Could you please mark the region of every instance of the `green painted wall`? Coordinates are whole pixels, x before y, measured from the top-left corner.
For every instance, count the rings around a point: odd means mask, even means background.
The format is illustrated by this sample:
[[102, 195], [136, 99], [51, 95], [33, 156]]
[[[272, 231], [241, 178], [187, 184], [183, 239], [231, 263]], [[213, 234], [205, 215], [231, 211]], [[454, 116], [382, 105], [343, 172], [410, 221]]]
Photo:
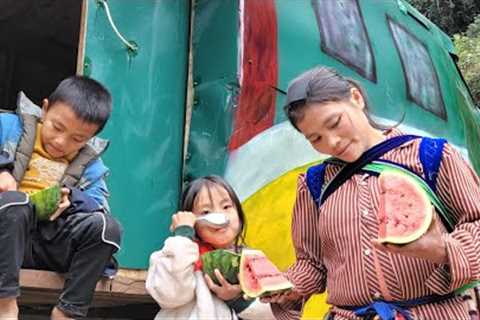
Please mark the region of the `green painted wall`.
[[[171, 215], [177, 208], [182, 182], [206, 174], [224, 174], [229, 158], [228, 146], [239, 93], [238, 70], [241, 47], [239, 40], [241, 9], [241, 1], [212, 0], [195, 0], [192, 8], [189, 0], [108, 0], [112, 15], [120, 31], [127, 39], [135, 41], [139, 48], [136, 55], [129, 54], [112, 30], [103, 8], [94, 0], [89, 0], [86, 42], [86, 73], [103, 82], [112, 91], [114, 99], [114, 113], [102, 136], [111, 139], [112, 143], [104, 158], [112, 171], [109, 181], [112, 211], [121, 221], [126, 231], [122, 250], [118, 255], [122, 267], [143, 268], [147, 265], [149, 253], [160, 247], [168, 233]], [[480, 172], [480, 114], [474, 107], [463, 82], [450, 56], [453, 50], [450, 40], [434, 26], [416, 15], [414, 10], [402, 1], [358, 0], [374, 56], [377, 81], [373, 82], [364, 78], [343, 63], [323, 51], [316, 17], [310, 0], [276, 0], [275, 5], [278, 33], [278, 88], [285, 91], [289, 81], [300, 72], [319, 64], [332, 66], [362, 83], [368, 91], [373, 113], [382, 118], [397, 120], [406, 112], [404, 124], [423, 130], [433, 135], [446, 137], [457, 146], [468, 148], [473, 163]], [[399, 55], [388, 27], [387, 14], [410, 31], [425, 44], [436, 70], [448, 118], [444, 120], [407, 99], [405, 81]], [[182, 155], [186, 88], [187, 80], [189, 23], [191, 9], [194, 15], [192, 40], [194, 97], [185, 175], [182, 175]], [[278, 92], [274, 125], [285, 121], [282, 109], [284, 95]], [[264, 163], [251, 163], [255, 170], [262, 171]]]
[[121, 221], [125, 230], [122, 249], [117, 255], [122, 267], [143, 268], [147, 266], [150, 253], [160, 247], [169, 231], [170, 217], [177, 208], [180, 193], [181, 183], [185, 95], [186, 91], [189, 23], [189, 0], [108, 0], [113, 19], [119, 30], [127, 39], [135, 41], [139, 47], [138, 53], [131, 56], [116, 36], [108, 22], [105, 10], [94, 0], [89, 0], [86, 45], [87, 73], [107, 86], [112, 91], [114, 108], [111, 119], [101, 136], [111, 140], [111, 144], [103, 158], [112, 171], [108, 183], [111, 193], [111, 205], [113, 214]]
[[[480, 145], [474, 142], [480, 139], [479, 111], [473, 104], [466, 87], [453, 62], [454, 49], [451, 41], [445, 34], [404, 1], [360, 0], [359, 5], [371, 45], [371, 49], [375, 60], [376, 82], [368, 80], [346, 65], [321, 49], [321, 38], [311, 0], [275, 0], [278, 27], [278, 88], [285, 91], [289, 82], [302, 71], [320, 64], [334, 67], [342, 73], [362, 83], [367, 91], [372, 113], [379, 117], [394, 121], [400, 120], [405, 112], [404, 125], [424, 131], [431, 135], [445, 137], [456, 146], [467, 148], [472, 165], [480, 172]], [[189, 149], [190, 154], [186, 169], [191, 177], [211, 173], [222, 174], [229, 157], [226, 147], [231, 133], [239, 82], [234, 76], [239, 73], [239, 56], [242, 49], [239, 40], [239, 1], [210, 0], [199, 2], [195, 9], [194, 44], [194, 77], [199, 80], [194, 92], [199, 102], [193, 111]], [[406, 83], [399, 54], [388, 26], [387, 15], [404, 27], [424, 44], [431, 58], [439, 80], [439, 84], [447, 115], [447, 121], [407, 99]], [[278, 92], [275, 119], [275, 125], [286, 120], [282, 108], [286, 96]]]
[[[409, 15], [400, 10], [396, 1], [359, 1], [360, 6], [371, 44], [376, 66], [377, 83], [367, 80], [346, 65], [322, 51], [320, 47], [320, 38], [314, 13], [310, 1], [284, 0], [277, 2], [277, 12], [279, 19], [279, 46], [280, 76], [279, 87], [285, 90], [290, 80], [301, 71], [309, 68], [318, 64], [322, 64], [334, 67], [342, 73], [360, 81], [367, 91], [373, 113], [378, 116], [394, 120], [401, 120], [402, 112], [406, 112], [405, 124], [427, 131], [436, 136], [445, 136], [457, 145], [464, 146], [463, 124], [458, 116], [458, 107], [452, 87], [459, 78], [446, 48], [434, 35], [437, 30], [428, 31]], [[406, 87], [399, 55], [398, 55], [386, 19], [387, 14], [410, 30], [427, 46], [438, 74], [448, 115], [448, 122], [444, 121], [435, 115], [421, 108], [414, 103], [406, 99]], [[301, 15], [303, 17], [302, 22], [297, 23], [296, 28], [291, 28], [291, 24]], [[278, 109], [278, 121], [285, 120], [283, 113]], [[283, 95], [280, 100], [279, 105], [283, 105]], [[297, 12], [298, 16], [290, 13]]]
[[215, 174], [222, 175], [226, 164], [227, 146], [232, 128], [232, 120], [238, 92], [237, 70], [238, 48], [238, 1], [210, 0], [196, 0], [194, 8], [195, 12], [192, 38], [193, 50], [194, 103], [191, 121], [190, 136], [186, 166], [186, 181], [190, 180], [204, 174]]

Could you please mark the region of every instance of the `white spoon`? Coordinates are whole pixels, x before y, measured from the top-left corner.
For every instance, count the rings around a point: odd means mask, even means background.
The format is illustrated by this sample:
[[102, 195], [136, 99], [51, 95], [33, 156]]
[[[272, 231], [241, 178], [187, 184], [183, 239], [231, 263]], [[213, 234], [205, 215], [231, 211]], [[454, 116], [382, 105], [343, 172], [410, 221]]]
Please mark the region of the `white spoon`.
[[224, 213], [209, 213], [208, 214], [201, 216], [196, 219], [196, 223], [203, 224], [213, 227], [218, 228], [222, 228], [228, 225], [230, 221], [229, 220]]

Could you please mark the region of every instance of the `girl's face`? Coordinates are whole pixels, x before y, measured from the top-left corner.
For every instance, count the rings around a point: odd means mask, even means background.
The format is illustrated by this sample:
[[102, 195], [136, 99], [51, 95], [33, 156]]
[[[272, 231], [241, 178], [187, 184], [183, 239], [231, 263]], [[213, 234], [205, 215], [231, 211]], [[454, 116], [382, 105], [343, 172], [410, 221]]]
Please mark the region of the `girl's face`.
[[312, 103], [305, 108], [303, 117], [297, 124], [297, 126], [311, 144], [318, 152], [333, 156], [347, 162], [352, 162], [356, 160], [361, 156], [363, 152], [383, 140], [383, 136], [381, 132], [370, 125], [366, 116], [363, 111], [365, 107], [363, 97], [358, 89], [352, 87], [351, 92], [351, 99], [344, 101], [338, 101], [323, 103]]
[[240, 221], [237, 210], [227, 191], [221, 186], [214, 184], [208, 187], [204, 186], [196, 196], [193, 207], [193, 212], [197, 217], [208, 213], [215, 212], [224, 213], [230, 221], [229, 225], [220, 229], [213, 228], [202, 224], [196, 227], [196, 232], [200, 239], [216, 248], [227, 248], [233, 245], [237, 236], [241, 230]]

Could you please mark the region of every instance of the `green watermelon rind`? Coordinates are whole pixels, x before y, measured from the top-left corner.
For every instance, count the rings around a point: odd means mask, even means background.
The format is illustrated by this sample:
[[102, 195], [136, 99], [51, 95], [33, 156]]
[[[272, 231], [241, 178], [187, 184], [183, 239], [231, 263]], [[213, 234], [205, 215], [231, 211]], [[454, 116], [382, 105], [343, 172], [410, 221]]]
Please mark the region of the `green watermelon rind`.
[[61, 196], [61, 189], [59, 185], [55, 185], [36, 192], [29, 195], [30, 202], [34, 205], [36, 214], [39, 220], [47, 220], [56, 210], [58, 206]]
[[[384, 164], [375, 161], [366, 165], [365, 168], [372, 171], [376, 172], [380, 174], [385, 171], [387, 171], [404, 174], [415, 180], [418, 185], [422, 187], [427, 194], [431, 202], [439, 213], [440, 213], [451, 229], [453, 229], [456, 223], [452, 220], [451, 215], [448, 210], [439, 199], [436, 194], [432, 191], [428, 185], [423, 179], [412, 173], [411, 173], [400, 167], [396, 168], [391, 167], [385, 168]], [[389, 164], [389, 166], [396, 166], [393, 164]]]
[[206, 274], [208, 274], [215, 284], [220, 285], [220, 283], [217, 278], [214, 272], [215, 269], [218, 269], [226, 281], [227, 281], [231, 284], [238, 284], [239, 282], [238, 276], [240, 263], [240, 255], [232, 251], [224, 249], [215, 249], [217, 250], [210, 251], [206, 253], [201, 256], [202, 266], [202, 271]]
[[257, 298], [271, 295], [280, 293], [289, 290], [293, 288], [293, 284], [285, 278], [285, 281], [280, 283], [277, 285], [271, 285], [265, 286], [256, 291], [255, 291], [248, 287], [247, 283], [245, 280], [246, 275], [244, 270], [246, 269], [245, 262], [247, 256], [252, 255], [259, 255], [263, 257], [268, 260], [266, 256], [261, 250], [249, 249], [243, 249], [240, 261], [240, 266], [239, 279], [241, 288], [243, 292], [247, 297], [252, 298]]
[[382, 172], [379, 177], [379, 182], [383, 179], [387, 179], [391, 176], [395, 177], [396, 179], [400, 179], [409, 184], [417, 191], [419, 197], [421, 198], [422, 202], [421, 204], [424, 204], [425, 210], [424, 220], [419, 228], [413, 233], [407, 236], [391, 236], [387, 235], [383, 237], [378, 236], [381, 243], [405, 244], [410, 243], [416, 240], [426, 233], [433, 219], [431, 199], [429, 196], [428, 191], [424, 189], [422, 185], [418, 183], [416, 179], [409, 175], [408, 175], [401, 171], [396, 169], [387, 169]]

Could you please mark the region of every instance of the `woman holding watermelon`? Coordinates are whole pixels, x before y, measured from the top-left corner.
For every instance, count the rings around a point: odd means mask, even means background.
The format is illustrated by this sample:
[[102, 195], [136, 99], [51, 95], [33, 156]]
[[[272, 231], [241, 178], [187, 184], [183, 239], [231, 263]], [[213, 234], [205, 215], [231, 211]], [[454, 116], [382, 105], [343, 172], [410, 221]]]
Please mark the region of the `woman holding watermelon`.
[[[333, 156], [322, 164], [312, 167], [299, 177], [292, 224], [292, 233], [297, 259], [285, 274], [295, 287], [287, 293], [270, 297], [264, 301], [273, 303], [274, 312], [278, 319], [295, 319], [300, 316], [302, 303], [312, 294], [328, 291], [328, 303], [332, 305], [328, 319], [457, 319], [472, 319], [469, 310], [457, 290], [480, 278], [480, 195], [479, 178], [456, 150], [444, 140], [407, 135], [394, 128], [386, 129], [372, 121], [368, 111], [366, 96], [359, 84], [338, 74], [334, 69], [317, 67], [302, 74], [291, 82], [288, 89], [285, 111], [291, 123], [310, 143], [320, 153]], [[396, 207], [388, 196], [400, 190], [408, 199], [417, 197], [423, 188], [435, 207], [413, 201], [413, 214], [403, 220], [401, 207]], [[408, 192], [409, 184], [401, 184], [385, 193], [385, 183], [380, 184], [378, 174], [397, 170], [416, 181], [420, 187]], [[408, 243], [400, 245], [378, 241], [379, 235], [392, 242], [401, 243], [408, 238]], [[389, 220], [402, 229], [390, 228]], [[393, 212], [386, 212], [393, 207]]]

